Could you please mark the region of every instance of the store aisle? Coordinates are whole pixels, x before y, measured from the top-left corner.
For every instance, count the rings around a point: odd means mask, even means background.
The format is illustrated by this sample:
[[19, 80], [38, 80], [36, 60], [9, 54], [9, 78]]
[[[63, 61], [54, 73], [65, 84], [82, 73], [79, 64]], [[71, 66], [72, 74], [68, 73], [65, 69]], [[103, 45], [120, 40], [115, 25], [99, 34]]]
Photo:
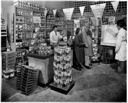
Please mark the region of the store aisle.
[[78, 101], [93, 102], [107, 102], [111, 101], [113, 102], [120, 101], [124, 101], [125, 103], [126, 91], [126, 75], [124, 74], [118, 74], [107, 64], [101, 64], [99, 65], [95, 64], [91, 70], [88, 70], [84, 68], [82, 71], [73, 70], [73, 77], [76, 83], [75, 84], [75, 85], [70, 92], [66, 95], [65, 95], [49, 89], [50, 88], [45, 88], [45, 89], [40, 87], [31, 95], [30, 96], [26, 96], [22, 94], [19, 93], [8, 99], [7, 101], [13, 102], [20, 101], [33, 101], [48, 102], [53, 101], [51, 102], [67, 101], [74, 102]]

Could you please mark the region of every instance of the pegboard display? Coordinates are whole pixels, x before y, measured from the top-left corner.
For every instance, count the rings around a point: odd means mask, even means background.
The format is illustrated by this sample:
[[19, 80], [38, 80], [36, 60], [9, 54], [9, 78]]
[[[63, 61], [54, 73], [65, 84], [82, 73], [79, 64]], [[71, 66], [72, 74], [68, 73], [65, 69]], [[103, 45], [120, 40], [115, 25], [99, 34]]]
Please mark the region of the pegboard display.
[[55, 17], [57, 18], [64, 17], [64, 14], [62, 9], [57, 9]]
[[59, 17], [61, 18], [55, 18], [55, 25], [59, 26], [58, 27], [58, 31], [60, 31], [60, 33], [63, 29], [64, 31], [65, 25], [65, 21], [64, 17]]
[[103, 16], [114, 16], [115, 14], [115, 12], [111, 3], [112, 2], [106, 2], [106, 6], [103, 13]]
[[46, 19], [46, 37], [49, 37], [49, 35], [52, 30], [53, 24], [54, 26], [55, 20], [54, 15], [52, 10], [48, 10], [47, 16]]
[[65, 1], [64, 4], [64, 8], [69, 8], [74, 7], [74, 1]]
[[67, 20], [66, 23], [66, 29], [69, 34], [70, 32], [72, 36], [74, 33], [74, 21], [72, 20]]
[[127, 1], [120, 1], [118, 7], [117, 6], [117, 11], [115, 12], [112, 5], [110, 1], [103, 1], [95, 2], [81, 1], [65, 1], [64, 6], [64, 8], [70, 8], [74, 7], [74, 12], [73, 13], [75, 14], [80, 13], [79, 7], [81, 6], [85, 6], [84, 12], [92, 12], [91, 7], [90, 9], [90, 5], [92, 5], [106, 3], [106, 6], [104, 10], [103, 16], [107, 16], [120, 15], [126, 15], [127, 11]]
[[73, 13], [73, 14], [80, 13], [80, 11], [79, 7], [75, 7]]
[[116, 16], [121, 15], [127, 15], [127, 1], [121, 1], [121, 3], [120, 1], [116, 12]]
[[78, 2], [74, 2], [74, 7], [79, 9], [74, 9], [76, 10], [75, 13], [80, 13], [79, 7], [81, 6], [85, 6], [84, 12], [91, 12], [91, 10], [90, 6], [91, 2], [83, 1], [76, 1]]

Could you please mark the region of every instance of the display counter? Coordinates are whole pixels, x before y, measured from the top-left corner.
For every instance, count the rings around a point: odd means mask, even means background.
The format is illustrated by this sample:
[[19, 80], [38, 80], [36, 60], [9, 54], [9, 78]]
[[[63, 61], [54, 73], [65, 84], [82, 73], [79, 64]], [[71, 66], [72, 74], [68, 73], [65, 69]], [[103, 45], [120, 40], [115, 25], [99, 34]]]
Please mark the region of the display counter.
[[48, 56], [43, 56], [36, 54], [28, 54], [27, 57], [28, 57], [29, 65], [30, 66], [34, 67], [34, 69], [39, 69], [40, 70], [39, 75], [39, 84], [42, 85], [46, 85], [53, 81], [54, 71], [53, 70], [53, 66], [54, 54], [46, 55]]

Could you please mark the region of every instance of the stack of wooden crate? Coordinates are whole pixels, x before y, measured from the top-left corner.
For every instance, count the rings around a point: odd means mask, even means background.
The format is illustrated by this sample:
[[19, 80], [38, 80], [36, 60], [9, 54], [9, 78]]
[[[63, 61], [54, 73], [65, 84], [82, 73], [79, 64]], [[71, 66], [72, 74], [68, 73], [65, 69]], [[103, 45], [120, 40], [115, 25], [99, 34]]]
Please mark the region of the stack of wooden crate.
[[37, 88], [38, 78], [39, 71], [38, 70], [34, 70], [32, 67], [24, 65], [22, 65], [20, 70], [17, 74], [17, 88], [19, 91], [20, 89], [22, 93], [26, 95], [29, 95], [30, 94]]

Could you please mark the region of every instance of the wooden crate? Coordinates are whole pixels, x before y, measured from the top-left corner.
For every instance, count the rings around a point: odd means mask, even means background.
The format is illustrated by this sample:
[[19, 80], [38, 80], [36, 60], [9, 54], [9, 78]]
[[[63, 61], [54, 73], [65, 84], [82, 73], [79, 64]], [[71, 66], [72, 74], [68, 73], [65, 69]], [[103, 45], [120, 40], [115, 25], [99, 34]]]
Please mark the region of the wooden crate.
[[17, 77], [17, 88], [19, 91], [20, 89], [22, 93], [26, 95], [28, 95], [32, 93], [37, 87], [38, 79], [39, 70], [35, 70], [31, 67], [30, 66], [22, 65], [21, 68], [22, 69], [18, 72]]

